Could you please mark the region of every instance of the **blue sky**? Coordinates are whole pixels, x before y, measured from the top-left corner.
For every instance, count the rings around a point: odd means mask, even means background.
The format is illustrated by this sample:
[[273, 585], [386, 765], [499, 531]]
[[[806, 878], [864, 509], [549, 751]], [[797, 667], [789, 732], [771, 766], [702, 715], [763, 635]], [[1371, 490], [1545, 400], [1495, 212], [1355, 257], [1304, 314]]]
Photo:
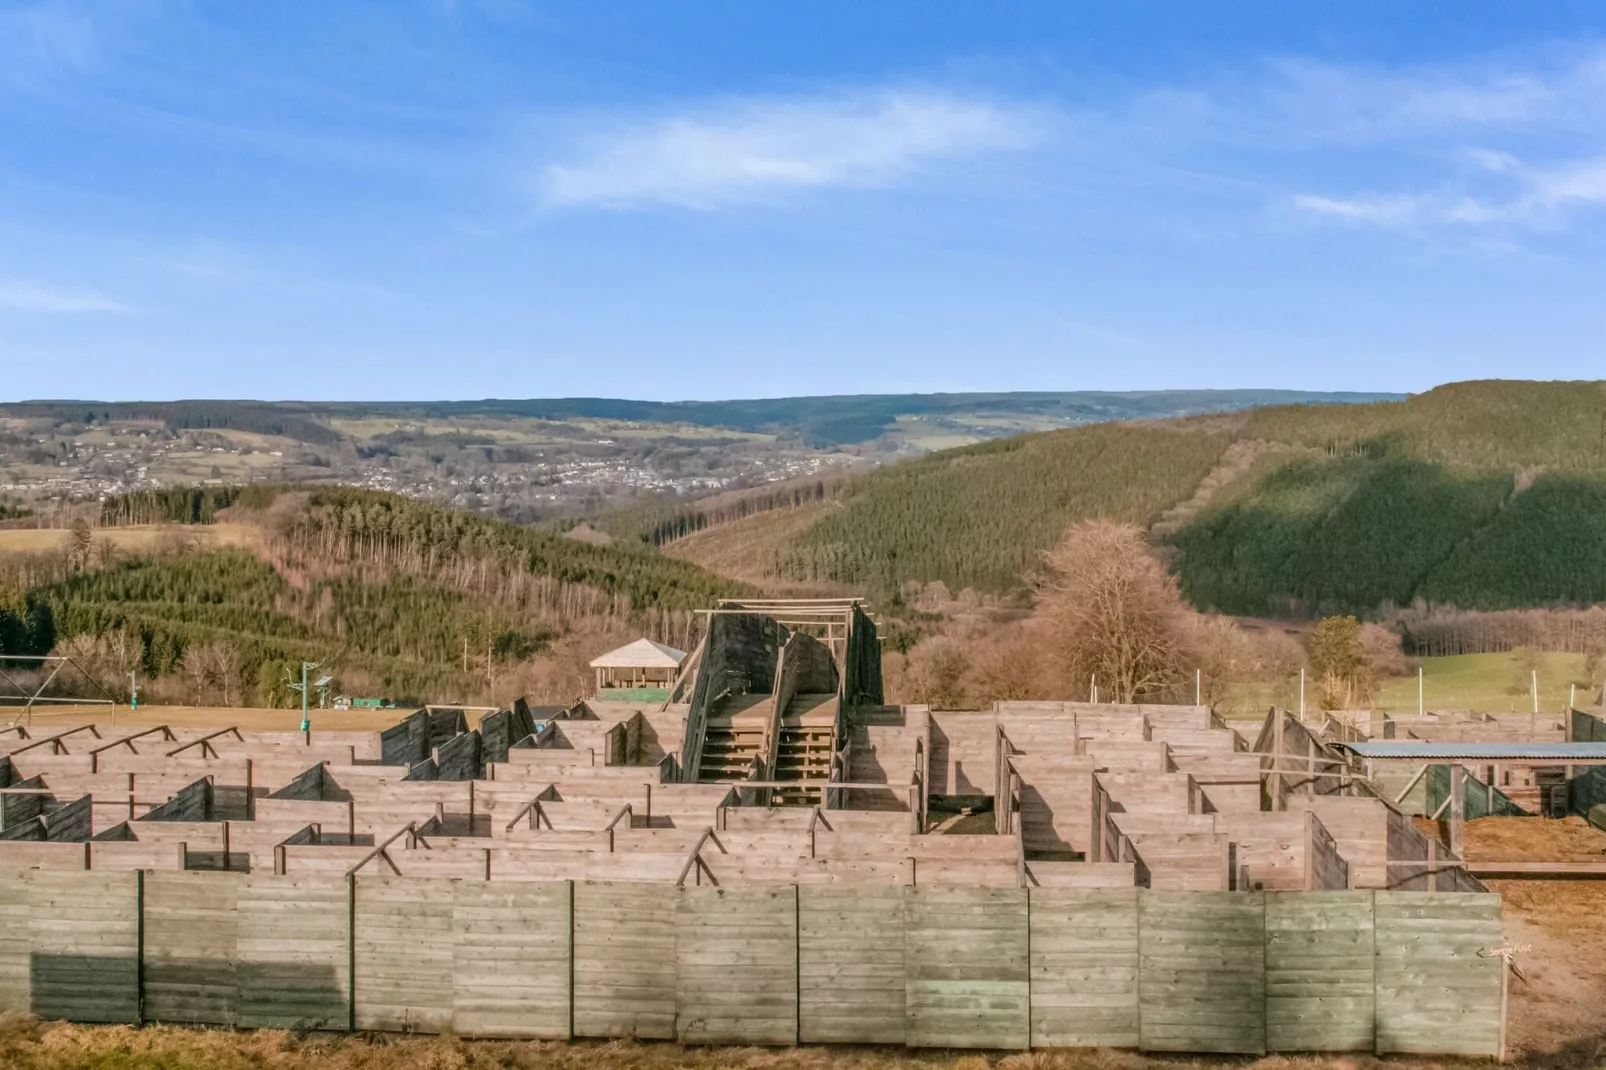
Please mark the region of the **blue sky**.
[[0, 397], [409, 399], [594, 395], [673, 399], [899, 391], [1207, 387], [1415, 390], [1457, 378], [1603, 378], [1606, 300], [1606, 7], [1591, 3], [1250, 2], [958, 3], [428, 0], [364, 3], [0, 2]]

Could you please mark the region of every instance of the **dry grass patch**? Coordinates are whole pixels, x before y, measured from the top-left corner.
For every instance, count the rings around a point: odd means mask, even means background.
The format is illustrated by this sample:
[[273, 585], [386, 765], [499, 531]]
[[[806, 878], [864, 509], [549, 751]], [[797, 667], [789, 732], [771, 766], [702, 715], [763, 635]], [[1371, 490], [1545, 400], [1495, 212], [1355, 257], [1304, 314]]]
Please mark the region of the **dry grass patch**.
[[[121, 706], [114, 713], [105, 706], [86, 706], [33, 709], [26, 723], [42, 732], [52, 726], [71, 727], [87, 723], [116, 728], [167, 725], [174, 728], [219, 729], [231, 727], [260, 731], [300, 731], [301, 710], [226, 707], [142, 706], [136, 711]], [[409, 707], [387, 709], [311, 710], [309, 714], [313, 731], [377, 731], [391, 727], [415, 711]], [[13, 708], [0, 708], [0, 724], [8, 721], [18, 712]], [[477, 711], [467, 714], [470, 727], [477, 725], [480, 715]]]
[[[224, 524], [204, 525], [150, 525], [100, 528], [92, 529], [95, 540], [109, 543], [124, 552], [142, 553], [162, 548], [181, 540], [203, 548], [236, 547], [254, 547], [260, 540], [261, 531], [251, 524]], [[71, 531], [65, 528], [45, 529], [20, 528], [16, 529], [0, 529], [0, 554], [65, 550], [70, 542]]]
[[784, 1050], [753, 1048], [684, 1048], [668, 1043], [510, 1042], [372, 1035], [315, 1035], [300, 1037], [276, 1030], [242, 1033], [219, 1030], [187, 1030], [168, 1027], [87, 1027], [38, 1023], [15, 1017], [0, 1024], [0, 1064], [11, 1070], [370, 1070], [770, 1070], [1162, 1070], [1199, 1070], [1228, 1067], [1264, 1070], [1420, 1070], [1476, 1063], [1414, 1059], [1382, 1061], [1369, 1056], [1233, 1058], [1159, 1058], [1106, 1050], [1036, 1052], [1006, 1055], [864, 1048], [808, 1048]]

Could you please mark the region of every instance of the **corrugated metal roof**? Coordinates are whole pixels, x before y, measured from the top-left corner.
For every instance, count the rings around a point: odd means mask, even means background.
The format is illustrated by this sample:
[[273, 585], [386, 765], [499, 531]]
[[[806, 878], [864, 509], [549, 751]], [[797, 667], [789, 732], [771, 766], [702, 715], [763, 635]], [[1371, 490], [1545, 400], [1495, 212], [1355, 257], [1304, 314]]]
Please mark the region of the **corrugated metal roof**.
[[1417, 760], [1425, 762], [1446, 761], [1606, 761], [1606, 742], [1441, 742], [1372, 740], [1337, 744], [1364, 758]]

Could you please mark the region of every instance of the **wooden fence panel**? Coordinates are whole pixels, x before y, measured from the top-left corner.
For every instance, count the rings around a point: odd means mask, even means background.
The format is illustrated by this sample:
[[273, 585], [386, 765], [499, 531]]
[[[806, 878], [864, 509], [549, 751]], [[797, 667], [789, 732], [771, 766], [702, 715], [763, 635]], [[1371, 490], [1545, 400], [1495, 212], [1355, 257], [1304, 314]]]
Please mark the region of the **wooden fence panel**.
[[806, 1043], [904, 1044], [906, 1034], [903, 887], [823, 886], [799, 886], [798, 938], [799, 956], [799, 1039]]
[[29, 890], [23, 871], [0, 873], [0, 1013], [29, 1014], [32, 1009], [30, 983], [31, 944]]
[[1265, 896], [1266, 1045], [1269, 1051], [1371, 1051], [1376, 1028], [1375, 1007], [1373, 900], [1371, 891], [1351, 892], [1282, 892]]
[[30, 983], [33, 1013], [42, 1018], [88, 1023], [137, 1023], [139, 1019], [139, 917], [137, 872], [100, 873], [37, 870], [28, 873], [31, 950]]
[[906, 972], [907, 1042], [910, 1046], [1021, 1049], [1030, 1046], [1028, 895], [1021, 889], [957, 887], [918, 887], [905, 889], [904, 957]]
[[1503, 958], [1486, 953], [1502, 944], [1500, 897], [1484, 893], [1378, 892], [1376, 897], [1376, 942], [1377, 1052], [1485, 1056], [1498, 1055], [1501, 1047]]
[[557, 1039], [570, 1039], [570, 923], [573, 906], [571, 882], [496, 882], [466, 881], [431, 881], [444, 886], [453, 894], [451, 922], [453, 1031], [461, 1035]]
[[1265, 1049], [1265, 901], [1261, 893], [1198, 893], [1146, 891], [1140, 899], [1140, 1039], [1143, 1050], [1261, 1054]]
[[797, 892], [794, 885], [776, 887], [689, 887], [680, 889], [676, 921], [677, 1036], [683, 1043], [793, 1045], [797, 1038]]
[[348, 956], [349, 952], [350, 890], [345, 876], [311, 875], [298, 877], [251, 874], [243, 877], [237, 892], [238, 956], [236, 966], [240, 1026], [251, 1028], [346, 1030], [350, 1021]]
[[238, 989], [236, 979], [238, 894], [242, 876], [218, 873], [151, 872], [144, 875], [143, 1014], [145, 1021], [181, 1025], [234, 1026], [238, 1015]]
[[451, 881], [428, 878], [360, 876], [356, 879], [354, 915], [353, 996], [356, 1028], [411, 1033], [449, 1033], [453, 1025], [453, 894]]
[[1139, 1042], [1138, 991], [1139, 932], [1138, 927], [1138, 888], [1113, 889], [1036, 889], [1030, 891], [1031, 1043], [1033, 1047], [1136, 1047]]
[[574, 1033], [580, 1037], [674, 1039], [676, 1032], [676, 890], [645, 882], [577, 882], [574, 886], [573, 950], [574, 958]]

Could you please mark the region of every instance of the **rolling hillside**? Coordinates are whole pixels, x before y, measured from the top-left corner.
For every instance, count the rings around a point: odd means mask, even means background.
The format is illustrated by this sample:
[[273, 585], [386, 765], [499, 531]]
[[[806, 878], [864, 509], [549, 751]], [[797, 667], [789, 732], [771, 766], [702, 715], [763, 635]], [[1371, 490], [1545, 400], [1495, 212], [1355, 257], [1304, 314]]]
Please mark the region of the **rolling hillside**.
[[[1199, 607], [1246, 615], [1370, 610], [1419, 599], [1477, 609], [1606, 602], [1606, 383], [1475, 382], [1448, 385], [1405, 400], [1348, 406], [1285, 405], [1235, 414], [1052, 431], [951, 450], [876, 471], [851, 483], [817, 519], [767, 540], [762, 521], [748, 521], [747, 539], [772, 545], [773, 575], [782, 579], [846, 583], [888, 594], [912, 579], [1001, 593], [1013, 589], [1070, 522], [1098, 515], [1150, 525], [1167, 518], [1154, 537], [1172, 560], [1186, 594]], [[715, 568], [718, 556], [670, 543], [671, 552]]]
[[[684, 643], [694, 625], [692, 611], [746, 587], [639, 546], [601, 546], [393, 495], [336, 488], [254, 487], [144, 493], [104, 503], [95, 554], [76, 562], [57, 548], [0, 556], [0, 645], [6, 653], [40, 653], [70, 645], [116, 677], [132, 668], [157, 681], [227, 674], [236, 693], [279, 702], [286, 669], [304, 658], [320, 662], [348, 685], [398, 697], [465, 701], [484, 696], [492, 681], [518, 672], [575, 631], [632, 632]], [[231, 545], [207, 539], [122, 540], [120, 524], [139, 524], [139, 533], [210, 530], [221, 519], [237, 537]]]

